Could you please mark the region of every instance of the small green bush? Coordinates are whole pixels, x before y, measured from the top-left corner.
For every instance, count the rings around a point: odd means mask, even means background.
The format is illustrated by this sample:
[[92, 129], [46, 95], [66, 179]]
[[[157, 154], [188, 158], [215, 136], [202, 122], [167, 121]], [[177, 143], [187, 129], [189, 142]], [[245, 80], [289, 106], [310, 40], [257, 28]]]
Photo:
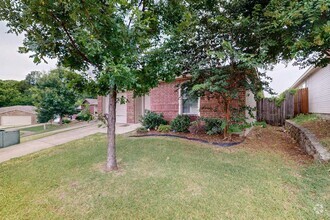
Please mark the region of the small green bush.
[[71, 123], [71, 120], [67, 119], [63, 119], [62, 122], [63, 124], [67, 124]]
[[162, 113], [158, 114], [154, 112], [147, 110], [144, 116], [141, 116], [140, 121], [143, 126], [148, 129], [155, 129], [162, 124], [167, 124], [166, 120], [164, 118]]
[[265, 121], [261, 121], [259, 122], [254, 122], [254, 126], [258, 126], [264, 128], [268, 127], [267, 126], [267, 125]]
[[171, 126], [169, 125], [165, 125], [161, 124], [158, 128], [157, 131], [167, 133], [171, 131]]
[[139, 133], [147, 133], [148, 131], [148, 129], [144, 127], [141, 127], [137, 128], [136, 132]]
[[228, 132], [231, 133], [235, 133], [242, 132], [246, 127], [247, 129], [247, 126], [239, 124], [233, 124], [229, 126]]
[[222, 119], [216, 118], [204, 118], [202, 119], [205, 123], [205, 129], [207, 134], [210, 135], [220, 134], [223, 133], [225, 125], [225, 123]]
[[205, 128], [205, 123], [203, 121], [199, 120], [192, 122], [188, 130], [189, 130], [190, 133], [195, 134], [204, 134], [206, 133]]
[[83, 111], [81, 112], [77, 115], [76, 120], [83, 121], [89, 121], [93, 119], [93, 117], [90, 113], [89, 111]]
[[190, 124], [190, 117], [187, 115], [178, 115], [171, 123], [171, 129], [177, 132], [188, 132], [189, 130], [188, 131]]

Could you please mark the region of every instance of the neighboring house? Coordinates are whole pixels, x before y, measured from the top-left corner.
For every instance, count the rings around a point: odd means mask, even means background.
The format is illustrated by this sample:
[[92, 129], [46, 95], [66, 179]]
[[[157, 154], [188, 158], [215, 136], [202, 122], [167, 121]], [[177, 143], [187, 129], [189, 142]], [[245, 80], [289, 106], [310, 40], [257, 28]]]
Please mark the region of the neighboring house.
[[304, 88], [308, 88], [308, 99], [309, 111], [310, 113], [325, 114], [330, 114], [330, 65], [323, 68], [315, 67], [311, 67], [295, 82], [291, 88], [295, 88], [299, 89]]
[[4, 107], [0, 108], [0, 126], [16, 126], [27, 125], [36, 124], [37, 122], [37, 117], [36, 108], [33, 106], [11, 106], [9, 107]]
[[98, 113], [98, 100], [96, 99], [91, 99], [87, 98], [89, 99], [85, 99], [82, 104], [80, 109], [82, 110], [85, 109], [85, 106], [89, 106], [90, 113], [93, 115]]
[[[118, 98], [124, 96], [129, 101], [125, 104], [117, 104], [116, 113], [116, 117], [117, 123], [138, 123], [140, 118], [145, 112], [147, 109], [158, 113], [163, 113], [165, 119], [169, 121], [173, 120], [178, 114], [183, 114], [195, 117], [201, 116], [202, 117], [218, 117], [222, 114], [214, 110], [217, 105], [216, 100], [209, 100], [205, 97], [202, 97], [195, 100], [188, 100], [185, 96], [181, 96], [181, 89], [177, 86], [186, 79], [181, 78], [171, 83], [161, 82], [158, 87], [151, 90], [149, 94], [142, 97], [133, 98], [133, 92], [118, 93]], [[255, 107], [256, 103], [251, 93], [243, 91], [240, 94], [240, 99], [248, 105], [248, 106]], [[108, 112], [107, 108], [108, 98], [99, 96], [98, 99], [98, 112], [106, 113]], [[232, 106], [238, 106], [238, 101], [235, 101]], [[245, 116], [249, 117], [247, 111]], [[253, 121], [250, 118], [249, 121]]]

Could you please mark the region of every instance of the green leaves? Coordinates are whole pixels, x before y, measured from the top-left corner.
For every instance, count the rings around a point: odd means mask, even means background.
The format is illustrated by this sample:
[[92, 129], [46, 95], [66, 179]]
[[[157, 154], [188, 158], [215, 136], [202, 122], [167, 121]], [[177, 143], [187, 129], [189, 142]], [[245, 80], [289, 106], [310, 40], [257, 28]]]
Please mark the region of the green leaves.
[[6, 80], [4, 81], [0, 80], [0, 107], [10, 106], [17, 105], [31, 105], [33, 100], [31, 96], [31, 91], [30, 93], [31, 85], [26, 80], [18, 81], [10, 80]]
[[[64, 69], [57, 69], [50, 71], [50, 73], [42, 75], [37, 81], [37, 86], [33, 90], [34, 105], [37, 107], [38, 117], [39, 122], [46, 122], [52, 119], [57, 115], [61, 116], [74, 114], [76, 111], [76, 104], [78, 97], [78, 93], [74, 91], [70, 87], [67, 81], [67, 77], [74, 79], [74, 73]], [[79, 80], [76, 76], [75, 82], [79, 82]]]
[[[129, 90], [137, 90], [137, 93], [145, 92], [158, 83], [158, 76], [151, 73], [145, 73], [152, 70], [152, 64], [146, 68], [147, 55], [153, 45], [160, 43], [155, 43], [160, 34], [160, 27], [164, 28], [166, 21], [160, 16], [168, 3], [149, 1], [129, 1], [121, 0], [107, 1], [79, 0], [71, 1], [63, 0], [54, 2], [49, 0], [37, 1], [25, 1], [7, 0], [1, 2], [0, 15], [0, 20], [6, 20], [11, 32], [25, 33], [24, 46], [20, 48], [20, 52], [25, 53], [32, 52], [34, 62], [39, 63], [46, 57], [58, 59], [60, 65], [84, 72], [91, 69], [95, 75], [95, 85], [100, 87], [95, 90], [100, 94], [106, 94], [110, 87], [116, 87], [118, 91]], [[140, 85], [143, 80], [145, 85]], [[161, 4], [164, 8], [160, 8]]]
[[[325, 57], [329, 55], [328, 49], [330, 42], [330, 34], [328, 30], [328, 23], [330, 19], [330, 2], [325, 0], [314, 0], [292, 1], [287, 0], [283, 1], [276, 0], [272, 0], [267, 7], [265, 13], [266, 22], [262, 25], [276, 34], [272, 36], [268, 36], [269, 39], [273, 38], [277, 40], [276, 45], [272, 46], [274, 55], [278, 56], [278, 59], [291, 59], [295, 58], [300, 66], [315, 65], [326, 65], [330, 61]], [[266, 37], [263, 41], [267, 41]]]

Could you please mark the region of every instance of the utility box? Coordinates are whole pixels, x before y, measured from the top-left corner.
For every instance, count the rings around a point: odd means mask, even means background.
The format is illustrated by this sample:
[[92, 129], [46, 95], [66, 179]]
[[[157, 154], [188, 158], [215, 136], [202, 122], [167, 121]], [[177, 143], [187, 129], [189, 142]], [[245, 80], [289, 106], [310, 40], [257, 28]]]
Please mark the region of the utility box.
[[20, 131], [18, 130], [10, 131], [0, 130], [0, 148], [2, 148], [17, 144], [21, 143], [20, 142]]

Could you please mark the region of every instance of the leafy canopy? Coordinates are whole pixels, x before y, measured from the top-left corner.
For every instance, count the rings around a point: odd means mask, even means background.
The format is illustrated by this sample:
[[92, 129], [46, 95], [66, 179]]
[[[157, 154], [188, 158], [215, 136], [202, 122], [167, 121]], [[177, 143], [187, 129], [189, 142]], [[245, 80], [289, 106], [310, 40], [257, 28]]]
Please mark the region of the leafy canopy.
[[110, 88], [120, 91], [125, 90], [134, 90], [138, 93], [148, 92], [149, 88], [157, 85], [159, 79], [168, 79], [167, 75], [154, 75], [146, 64], [149, 60], [148, 55], [154, 53], [149, 48], [157, 46], [162, 21], [166, 19], [172, 21], [167, 14], [167, 10], [160, 10], [161, 6], [167, 5], [164, 1], [154, 1], [134, 0], [130, 1], [116, 0], [111, 1], [77, 0], [63, 0], [59, 1], [41, 0], [25, 0], [21, 1], [13, 0], [2, 0], [0, 4], [0, 19], [6, 20], [11, 33], [24, 33], [25, 37], [23, 45], [20, 49], [21, 53], [32, 52], [34, 61], [38, 63], [47, 58], [56, 58], [62, 66], [81, 71], [87, 71], [92, 74], [83, 75], [91, 82], [91, 86], [97, 94], [104, 95], [108, 93]]
[[33, 99], [32, 99], [30, 90], [31, 86], [26, 80], [19, 81], [11, 80], [0, 80], [0, 107], [19, 105], [32, 105]]
[[76, 92], [69, 88], [68, 83], [66, 80], [65, 75], [69, 73], [69, 71], [60, 68], [51, 71], [47, 74], [43, 74], [38, 80], [36, 86], [33, 90], [34, 105], [37, 107], [38, 119], [39, 122], [47, 122], [55, 118], [56, 116], [60, 116], [61, 118], [66, 115], [71, 115], [76, 113], [76, 103], [79, 96]]

